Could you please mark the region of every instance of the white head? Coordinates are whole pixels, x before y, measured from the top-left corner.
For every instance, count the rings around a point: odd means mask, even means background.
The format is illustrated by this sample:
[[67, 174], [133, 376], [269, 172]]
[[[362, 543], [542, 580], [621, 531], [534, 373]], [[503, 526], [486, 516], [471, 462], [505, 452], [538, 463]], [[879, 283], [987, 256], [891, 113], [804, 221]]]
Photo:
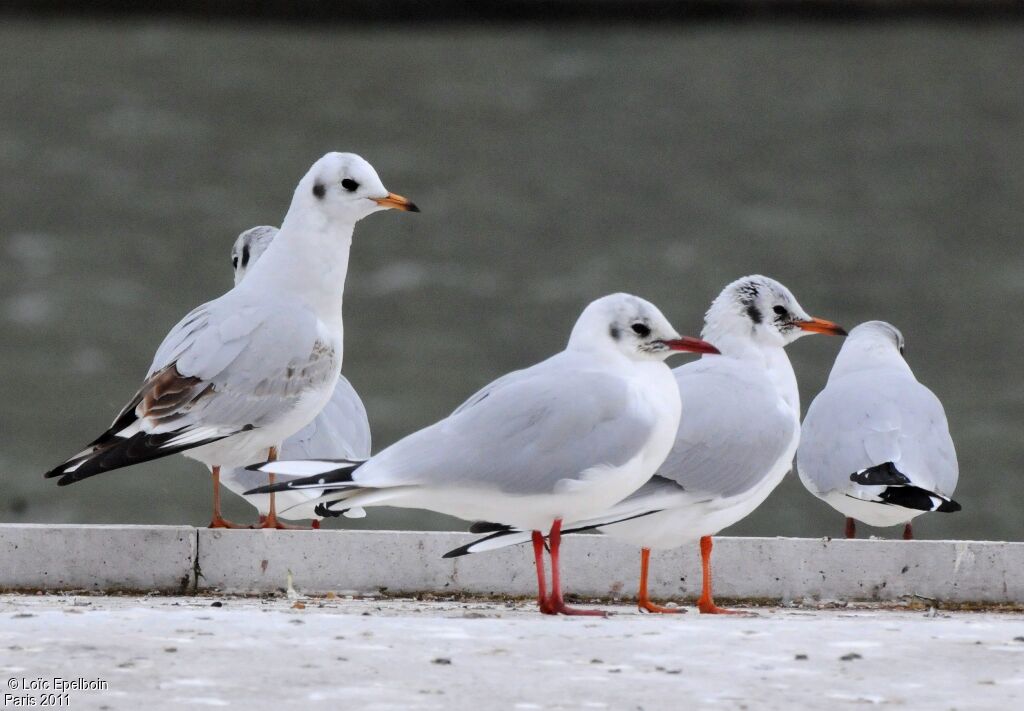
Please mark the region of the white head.
[[829, 379], [854, 371], [885, 367], [894, 367], [911, 371], [904, 358], [905, 346], [903, 335], [895, 326], [883, 321], [868, 321], [852, 329], [837, 358]]
[[776, 280], [760, 275], [750, 275], [730, 283], [713, 302], [706, 314], [702, 337], [726, 349], [729, 337], [746, 339], [761, 345], [783, 347], [809, 333], [823, 333], [833, 335], [846, 335], [845, 330], [832, 322], [812, 317], [806, 313], [789, 290]]
[[241, 233], [236, 240], [231, 251], [231, 261], [234, 272], [234, 284], [238, 285], [252, 266], [256, 263], [278, 232], [278, 228], [271, 226], [256, 226]]
[[389, 192], [384, 186], [373, 167], [361, 157], [355, 154], [332, 152], [317, 160], [302, 179], [296, 189], [286, 222], [295, 210], [308, 215], [319, 215], [329, 221], [339, 221], [352, 224], [368, 215], [381, 210], [392, 209], [414, 212], [419, 212], [418, 208], [406, 198]]
[[615, 350], [633, 360], [663, 360], [674, 351], [687, 351], [699, 353], [718, 353], [713, 346], [697, 339], [680, 336], [657, 307], [647, 301], [632, 295], [620, 293], [600, 298], [588, 305], [575, 324], [568, 343], [568, 350]]

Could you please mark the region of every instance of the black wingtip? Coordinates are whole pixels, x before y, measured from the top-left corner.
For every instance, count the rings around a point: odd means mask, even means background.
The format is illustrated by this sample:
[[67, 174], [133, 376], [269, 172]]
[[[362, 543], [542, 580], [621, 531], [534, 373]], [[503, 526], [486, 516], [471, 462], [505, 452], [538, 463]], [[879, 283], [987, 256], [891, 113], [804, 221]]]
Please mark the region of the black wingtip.
[[244, 492], [243, 495], [264, 494], [275, 493], [288, 490], [289, 489], [288, 482], [279, 482], [274, 484], [263, 485]]
[[474, 521], [469, 528], [469, 532], [473, 534], [478, 534], [491, 533], [505, 531], [510, 531], [512, 527], [505, 524], [495, 523], [484, 521]]
[[477, 542], [473, 542], [447, 552], [442, 555], [442, 559], [450, 559], [464, 556], [469, 554], [471, 546]]
[[957, 502], [953, 500], [944, 501], [935, 511], [949, 513], [958, 512], [962, 510], [962, 506]]
[[896, 468], [893, 462], [885, 462], [880, 464], [861, 470], [850, 475], [850, 481], [861, 485], [874, 486], [896, 486], [910, 484], [910, 479]]

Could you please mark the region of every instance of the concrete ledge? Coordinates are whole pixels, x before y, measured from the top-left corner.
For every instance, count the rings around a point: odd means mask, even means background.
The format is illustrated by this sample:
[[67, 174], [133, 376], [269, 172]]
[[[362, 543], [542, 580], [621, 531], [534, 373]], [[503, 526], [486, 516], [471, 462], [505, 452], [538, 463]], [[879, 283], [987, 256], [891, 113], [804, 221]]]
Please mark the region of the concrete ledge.
[[178, 593], [188, 591], [193, 584], [196, 549], [195, 529], [187, 526], [61, 525], [18, 524], [0, 526], [0, 591], [83, 589], [93, 591], [116, 592], [160, 591]]
[[[476, 537], [457, 533], [372, 531], [265, 531], [196, 529], [185, 527], [0, 525], [0, 590], [219, 591], [234, 593], [267, 593], [286, 589], [290, 571], [295, 588], [306, 594], [333, 592], [508, 596], [529, 596], [536, 592], [531, 550], [521, 547], [445, 561], [440, 555]], [[853, 540], [724, 537], [716, 539], [714, 551], [715, 593], [721, 598], [773, 601], [830, 600], [889, 601], [913, 595], [950, 603], [1024, 604], [1024, 542]], [[563, 547], [565, 589], [586, 597], [613, 599], [634, 597], [640, 559], [636, 548], [596, 536], [569, 537]], [[699, 594], [701, 575], [696, 544], [653, 554], [651, 589], [656, 598], [689, 599]]]

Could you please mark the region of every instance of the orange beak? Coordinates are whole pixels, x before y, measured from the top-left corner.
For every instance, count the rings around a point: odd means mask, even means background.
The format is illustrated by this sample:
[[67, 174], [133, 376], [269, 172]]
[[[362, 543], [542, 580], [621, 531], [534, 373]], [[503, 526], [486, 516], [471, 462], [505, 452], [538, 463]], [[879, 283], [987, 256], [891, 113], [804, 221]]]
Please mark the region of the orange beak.
[[673, 351], [676, 351], [709, 354], [719, 354], [720, 352], [717, 348], [707, 342], [697, 338], [683, 336], [678, 339], [661, 341]]
[[383, 198], [371, 198], [379, 205], [386, 208], [412, 212], [420, 212], [420, 210], [413, 202], [402, 196], [389, 192], [387, 196]]
[[828, 335], [847, 336], [847, 331], [837, 324], [833, 322], [818, 318], [812, 318], [809, 320], [796, 322], [796, 325], [802, 330], [814, 333], [820, 333]]

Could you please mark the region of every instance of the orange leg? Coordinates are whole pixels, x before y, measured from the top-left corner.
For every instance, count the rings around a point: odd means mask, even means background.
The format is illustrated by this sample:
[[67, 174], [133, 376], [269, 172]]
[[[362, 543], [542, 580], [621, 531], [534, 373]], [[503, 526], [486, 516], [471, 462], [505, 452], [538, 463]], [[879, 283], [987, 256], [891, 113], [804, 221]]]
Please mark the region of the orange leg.
[[642, 548], [641, 553], [641, 571], [639, 592], [637, 604], [641, 612], [672, 614], [685, 613], [687, 610], [680, 608], [670, 608], [657, 605], [652, 602], [648, 595], [648, 575], [650, 552], [650, 548]]
[[551, 609], [549, 603], [546, 588], [545, 572], [543, 559], [544, 547], [544, 539], [543, 534], [539, 531], [532, 531], [532, 537], [538, 583], [538, 606], [541, 613], [552, 615], [557, 613]]
[[562, 523], [561, 519], [556, 519], [553, 524], [549, 535], [552, 576], [551, 592], [548, 598], [548, 605], [551, 611], [547, 614], [554, 614], [596, 616], [606, 617], [608, 613], [598, 610], [586, 610], [570, 607], [564, 601], [561, 588], [559, 555], [560, 551], [561, 527]]
[[220, 470], [220, 466], [214, 466], [211, 470], [213, 486], [213, 514], [212, 519], [208, 527], [211, 528], [246, 528], [246, 527], [229, 521], [223, 518], [221, 514], [220, 485], [219, 478]]
[[904, 540], [913, 540], [914, 536], [913, 537], [912, 524], [909, 522], [904, 526], [903, 537]]
[[703, 536], [700, 540], [700, 548], [701, 552], [703, 577], [702, 584], [702, 593], [697, 602], [697, 607], [702, 614], [746, 614], [740, 611], [735, 611], [722, 608], [715, 605], [712, 595], [712, 585], [710, 567], [710, 560], [712, 549], [712, 536]]
[[856, 538], [856, 523], [854, 519], [847, 516], [845, 526], [845, 538], [850, 539]]
[[[269, 512], [265, 517], [261, 517], [259, 523], [255, 528], [264, 529], [293, 530], [307, 530], [302, 526], [287, 524], [279, 520], [276, 513], [276, 498], [275, 493], [270, 493], [270, 501]], [[271, 447], [268, 454], [268, 461], [275, 461], [277, 458], [277, 448]], [[268, 481], [270, 485], [275, 484], [276, 476], [272, 473], [268, 475]]]

